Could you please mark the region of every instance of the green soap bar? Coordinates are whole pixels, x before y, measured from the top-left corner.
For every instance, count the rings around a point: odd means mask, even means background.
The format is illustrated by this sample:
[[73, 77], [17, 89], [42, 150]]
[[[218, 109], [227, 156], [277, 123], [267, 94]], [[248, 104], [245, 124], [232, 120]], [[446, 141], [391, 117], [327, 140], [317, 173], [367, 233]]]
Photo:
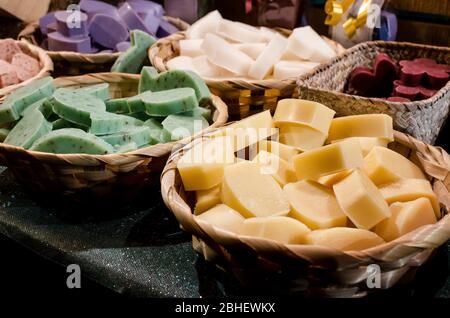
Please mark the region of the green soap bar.
[[137, 144], [135, 142], [131, 142], [120, 146], [115, 146], [114, 148], [116, 153], [124, 153], [132, 151], [139, 149], [138, 148]]
[[[211, 94], [207, 86], [202, 78], [195, 73], [191, 71], [185, 70], [171, 70], [159, 74], [151, 76], [151, 74], [145, 77], [145, 86], [146, 90], [150, 90], [155, 92], [159, 91], [163, 91], [169, 89], [189, 87], [195, 90], [196, 97], [200, 105], [203, 105], [211, 101]], [[141, 76], [141, 81], [143, 78]]]
[[140, 120], [144, 122], [149, 119], [149, 115], [147, 113], [143, 112], [140, 112], [136, 113], [131, 113], [126, 115]]
[[113, 153], [114, 149], [112, 146], [97, 136], [87, 133], [82, 130], [74, 128], [66, 128], [57, 130], [51, 132], [35, 141], [30, 150], [62, 154], [74, 153], [97, 154], [99, 155]]
[[158, 141], [157, 143], [165, 143], [171, 141], [171, 135], [167, 130], [163, 128], [162, 124], [156, 120], [152, 118], [151, 118], [146, 121], [145, 121], [143, 125], [149, 127], [150, 129], [150, 133], [153, 138], [154, 139]]
[[142, 99], [145, 105], [147, 114], [151, 116], [168, 116], [168, 115], [180, 113], [188, 111], [198, 107], [198, 103], [195, 95], [195, 91], [191, 88], [178, 88], [159, 92], [155, 92], [147, 96], [143, 96]]
[[152, 143], [153, 139], [150, 134], [150, 128], [145, 126], [138, 126], [134, 127], [130, 127], [129, 131], [109, 135], [101, 136], [102, 139], [111, 145], [116, 146], [122, 146], [126, 144], [131, 142], [135, 142], [138, 147]]
[[151, 84], [155, 79], [158, 75], [158, 71], [153, 67], [148, 66], [144, 66], [141, 71], [140, 75], [141, 75], [138, 88], [138, 92], [141, 93], [148, 91], [151, 91]]
[[181, 115], [190, 116], [194, 116], [194, 117], [198, 116], [202, 116], [209, 122], [213, 121], [212, 120], [212, 115], [211, 117], [212, 112], [211, 109], [202, 107], [197, 107], [190, 111], [183, 113], [179, 114]]
[[144, 48], [146, 50], [152, 45], [156, 42], [156, 39], [147, 33], [136, 29], [137, 30], [132, 30], [130, 33], [130, 41], [132, 46], [136, 46]]
[[52, 122], [53, 130], [56, 130], [66, 128], [77, 128], [86, 131], [87, 129], [86, 127], [72, 123], [64, 119], [60, 118], [58, 119], [57, 119]]
[[11, 130], [6, 128], [0, 128], [0, 142], [3, 142], [6, 138]]
[[169, 132], [171, 136], [171, 140], [179, 140], [190, 136], [201, 131], [209, 126], [209, 124], [203, 116], [196, 116], [196, 117], [181, 115], [170, 115], [162, 122], [162, 126]]
[[52, 124], [48, 122], [40, 111], [36, 110], [29, 113], [18, 122], [5, 139], [4, 143], [13, 145], [27, 149], [32, 145], [34, 141], [50, 132], [52, 129]]
[[97, 84], [88, 86], [73, 88], [69, 87], [68, 90], [72, 90], [76, 93], [88, 94], [103, 100], [104, 101], [110, 99], [109, 87], [109, 83], [100, 83], [102, 84]]
[[63, 89], [57, 89], [53, 96], [54, 100], [53, 111], [62, 118], [70, 122], [80, 125], [88, 127], [91, 125], [90, 115], [95, 112], [101, 112], [106, 110], [105, 103], [101, 99], [85, 94], [71, 92]]
[[119, 98], [117, 99], [112, 99], [105, 101], [106, 111], [113, 113], [122, 114], [128, 113], [129, 111], [128, 104], [127, 102], [129, 98]]
[[22, 114], [23, 116], [27, 116], [27, 114], [28, 114], [35, 111], [36, 110], [40, 111], [44, 116], [47, 120], [53, 113], [52, 106], [53, 105], [47, 101], [51, 98], [46, 97], [32, 104], [26, 108]]
[[0, 124], [11, 122], [18, 120], [26, 108], [32, 104], [46, 97], [50, 97], [54, 91], [53, 78], [49, 76], [32, 81], [31, 83], [12, 92], [12, 93], [5, 97], [4, 102], [0, 106]]
[[89, 132], [96, 135], [105, 135], [112, 134], [124, 131], [129, 128], [134, 126], [138, 126], [143, 124], [143, 122], [135, 118], [129, 116], [121, 115], [105, 112], [95, 112], [90, 114], [91, 124]]
[[133, 113], [144, 112], [146, 111], [145, 103], [144, 105], [143, 99], [146, 98], [152, 94], [152, 92], [148, 91], [141, 94], [129, 98], [127, 102], [129, 110], [129, 113]]

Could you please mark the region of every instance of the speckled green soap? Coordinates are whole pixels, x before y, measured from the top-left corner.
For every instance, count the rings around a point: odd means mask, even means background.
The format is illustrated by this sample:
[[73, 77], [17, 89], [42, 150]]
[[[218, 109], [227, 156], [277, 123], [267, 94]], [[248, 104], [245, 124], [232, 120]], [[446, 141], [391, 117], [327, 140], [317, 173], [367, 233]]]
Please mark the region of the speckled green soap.
[[161, 123], [156, 120], [152, 118], [151, 118], [146, 121], [145, 121], [143, 125], [149, 127], [151, 136], [158, 142], [156, 143], [166, 143], [170, 141], [171, 141], [171, 136], [169, 132], [165, 129], [163, 127]]
[[54, 115], [51, 102], [49, 102], [50, 97], [46, 97], [46, 98], [41, 99], [27, 107], [22, 114], [24, 116], [36, 110], [40, 111], [44, 116], [47, 120], [53, 113]]
[[183, 115], [170, 115], [162, 122], [162, 126], [170, 133], [172, 141], [179, 140], [192, 135], [208, 127], [210, 125], [203, 116], [195, 116], [195, 117]]
[[127, 102], [129, 98], [119, 98], [115, 99], [112, 99], [105, 101], [106, 111], [114, 113], [121, 114], [129, 113], [128, 103]]
[[127, 102], [129, 111], [129, 113], [134, 113], [145, 112], [146, 110], [145, 103], [144, 105], [143, 99], [147, 98], [152, 94], [154, 94], [150, 91], [148, 91], [141, 94], [128, 98]]
[[137, 147], [140, 147], [146, 145], [155, 143], [150, 133], [150, 128], [145, 126], [138, 126], [134, 127], [130, 127], [129, 131], [109, 135], [101, 136], [99, 137], [108, 143], [113, 146], [122, 146], [132, 142], [136, 143]]
[[102, 84], [97, 84], [83, 87], [75, 89], [78, 93], [81, 93], [88, 94], [103, 100], [104, 101], [110, 99], [109, 88], [109, 84], [107, 83], [100, 83]]
[[147, 114], [151, 116], [167, 116], [172, 114], [176, 114], [192, 110], [198, 106], [198, 102], [196, 98], [194, 89], [186, 87], [184, 88], [179, 88], [162, 91], [153, 93], [148, 96], [145, 96], [141, 98], [145, 105]]
[[143, 125], [143, 122], [135, 118], [123, 115], [115, 114], [107, 112], [94, 112], [90, 114], [91, 125], [90, 126], [89, 132], [96, 135], [101, 135], [112, 134], [124, 131], [131, 126]]
[[140, 74], [141, 76], [139, 81], [138, 92], [141, 93], [148, 91], [151, 91], [151, 88], [156, 77], [158, 77], [158, 72], [154, 67], [144, 66], [142, 69]]
[[52, 122], [52, 126], [53, 126], [52, 130], [56, 130], [66, 128], [77, 128], [86, 131], [87, 129], [87, 127], [75, 124], [65, 120], [65, 119], [60, 118]]

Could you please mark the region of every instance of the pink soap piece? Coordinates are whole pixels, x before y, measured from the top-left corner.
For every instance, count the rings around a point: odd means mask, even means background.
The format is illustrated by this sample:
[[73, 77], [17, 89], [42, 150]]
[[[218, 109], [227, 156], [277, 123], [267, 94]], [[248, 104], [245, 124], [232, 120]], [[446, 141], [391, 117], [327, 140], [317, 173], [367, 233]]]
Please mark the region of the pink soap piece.
[[48, 25], [57, 21], [54, 15], [54, 12], [50, 12], [39, 19], [39, 24], [40, 30], [43, 35], [46, 35], [48, 32], [49, 34]]
[[391, 96], [393, 97], [389, 97], [385, 100], [392, 102], [411, 102], [411, 100], [410, 99], [398, 96]]
[[88, 35], [88, 17], [85, 13], [81, 12], [76, 13], [65, 11], [55, 11], [55, 16], [57, 27], [57, 31], [65, 36], [70, 37], [84, 37]]
[[413, 101], [417, 100], [421, 100], [430, 98], [436, 94], [438, 90], [429, 89], [422, 86], [408, 86], [400, 80], [396, 80], [395, 82], [394, 80], [394, 88], [393, 95], [395, 96], [407, 98]]
[[148, 33], [152, 33], [151, 32], [142, 19], [132, 7], [126, 2], [119, 7], [118, 12], [120, 16], [130, 30], [135, 30], [135, 29], [143, 31]]
[[106, 14], [118, 20], [120, 20], [120, 16], [119, 15], [116, 7], [110, 4], [106, 3], [102, 1], [88, 0], [81, 0], [79, 3], [80, 9], [88, 15], [89, 22], [96, 14], [102, 13], [100, 14]]
[[0, 60], [0, 88], [2, 88], [11, 85], [18, 84], [19, 82], [15, 67], [11, 65], [7, 62], [3, 60]]
[[0, 59], [6, 61], [10, 63], [14, 55], [21, 52], [21, 50], [17, 43], [12, 39], [2, 39], [4, 40], [0, 40]]
[[40, 67], [38, 60], [26, 54], [22, 53], [18, 53], [13, 56], [11, 64], [16, 67], [17, 75], [20, 81], [24, 81], [28, 79], [33, 77], [39, 73]]
[[70, 51], [82, 53], [91, 53], [92, 48], [91, 47], [91, 40], [89, 36], [83, 37], [70, 38], [63, 35], [58, 32], [53, 32], [48, 34], [48, 42], [49, 50], [54, 51]]
[[89, 27], [89, 31], [91, 36], [94, 41], [107, 48], [114, 49], [117, 43], [123, 42], [128, 39], [129, 33], [127, 27], [123, 24], [117, 20], [107, 15], [103, 14], [98, 14], [93, 17], [90, 23]]
[[437, 90], [443, 87], [449, 81], [450, 65], [439, 64], [434, 60], [426, 58], [418, 58], [412, 61], [403, 60], [399, 63], [401, 68], [400, 73], [400, 80], [408, 86], [422, 86]]

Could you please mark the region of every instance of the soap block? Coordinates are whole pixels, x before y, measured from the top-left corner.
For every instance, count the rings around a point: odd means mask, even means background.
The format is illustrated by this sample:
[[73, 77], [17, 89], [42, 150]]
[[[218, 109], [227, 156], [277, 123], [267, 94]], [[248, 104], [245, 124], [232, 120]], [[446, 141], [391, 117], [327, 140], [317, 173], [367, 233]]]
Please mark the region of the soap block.
[[101, 13], [109, 15], [116, 18], [116, 19], [120, 19], [120, 16], [118, 15], [117, 8], [114, 6], [108, 3], [102, 1], [90, 0], [81, 0], [79, 3], [80, 9], [88, 15], [89, 19], [91, 19], [97, 14]]
[[282, 60], [274, 65], [273, 78], [276, 79], [282, 80], [290, 78], [296, 78], [301, 76], [311, 71], [321, 63], [305, 61], [291, 60]]
[[42, 34], [45, 35], [48, 33], [48, 28], [47, 30], [48, 25], [54, 22], [56, 22], [55, 16], [55, 12], [50, 12], [40, 18], [39, 21], [39, 27]]
[[75, 128], [80, 129], [84, 131], [87, 131], [88, 129], [87, 127], [75, 124], [68, 121], [64, 119], [60, 118], [56, 119], [57, 120], [52, 121], [52, 130], [57, 130], [67, 128]]
[[159, 21], [160, 22], [158, 30], [156, 34], [157, 38], [161, 38], [166, 37], [174, 33], [176, 33], [180, 31], [178, 28], [171, 23], [163, 19]]
[[335, 111], [319, 103], [311, 101], [298, 99], [283, 99], [278, 102], [276, 110], [273, 119], [275, 126], [279, 127], [285, 124], [296, 124], [307, 125], [327, 135], [332, 121], [335, 114]]
[[106, 112], [107, 111], [113, 113], [121, 114], [128, 113], [129, 111], [128, 104], [127, 102], [128, 98], [119, 98], [115, 99], [110, 99], [105, 101]]
[[197, 216], [197, 220], [200, 220], [226, 231], [235, 232], [238, 230], [245, 219], [242, 215], [230, 207], [224, 204], [219, 204], [207, 211]]
[[244, 43], [257, 42], [268, 42], [269, 38], [265, 34], [255, 27], [239, 22], [229, 21], [231, 20], [222, 19], [219, 24], [216, 33], [225, 38], [230, 40], [234, 42]]
[[262, 140], [258, 142], [258, 151], [266, 151], [276, 155], [288, 162], [291, 162], [293, 157], [298, 154], [299, 154], [300, 150], [297, 148], [293, 147], [271, 140]]
[[37, 75], [41, 68], [40, 64], [38, 60], [24, 53], [16, 53], [13, 57], [11, 63], [12, 66], [15, 67], [16, 73], [19, 81], [25, 81]]
[[158, 75], [158, 72], [154, 67], [144, 66], [141, 71], [140, 75], [141, 75], [139, 82], [138, 91], [140, 94], [143, 93], [147, 91], [151, 91], [153, 87], [152, 83]]
[[383, 221], [376, 226], [375, 232], [386, 241], [392, 241], [422, 226], [429, 224], [433, 224], [437, 222], [435, 213], [429, 199], [425, 198], [419, 198], [415, 200], [406, 202], [396, 202], [391, 205], [390, 208], [392, 216], [388, 219]]
[[118, 133], [123, 131], [130, 127], [135, 126], [142, 123], [141, 121], [132, 117], [105, 112], [92, 112], [90, 115], [91, 124], [90, 127], [89, 132], [95, 135], [104, 135]]
[[[343, 140], [352, 140], [352, 139], [356, 140], [360, 143], [362, 150], [364, 158], [365, 157], [371, 152], [373, 148], [378, 146], [381, 147], [387, 148], [389, 143], [388, 139], [373, 137], [350, 137]], [[333, 141], [330, 143], [339, 142], [337, 141]]]
[[146, 109], [146, 113], [151, 116], [167, 116], [172, 114], [176, 114], [188, 111], [193, 109], [199, 106], [195, 93], [194, 89], [187, 87], [182, 88], [177, 88], [163, 91], [155, 92], [149, 95], [143, 96], [141, 99], [144, 104]]
[[52, 32], [48, 34], [48, 49], [51, 51], [69, 51], [81, 53], [91, 53], [92, 49], [91, 44], [91, 40], [89, 36], [75, 37], [68, 37], [58, 32]]
[[145, 112], [146, 108], [144, 102], [143, 103], [143, 98], [147, 97], [153, 94], [154, 93], [150, 91], [146, 91], [146, 92], [141, 93], [138, 95], [133, 96], [127, 99], [128, 111], [130, 113], [138, 113]]
[[258, 164], [250, 162], [241, 162], [225, 167], [224, 172], [222, 186], [222, 201], [239, 212], [245, 217], [272, 216], [281, 216], [286, 215], [290, 212], [290, 207], [279, 184], [269, 175], [261, 173], [261, 169]]
[[325, 186], [325, 187], [332, 188], [334, 184], [338, 183], [339, 182], [348, 176], [353, 170], [351, 169], [348, 169], [332, 174], [322, 176], [317, 179], [317, 182]]
[[296, 175], [291, 163], [289, 163], [276, 155], [265, 151], [259, 151], [258, 153], [252, 161], [260, 165], [262, 174], [267, 174], [272, 176], [282, 187], [288, 183], [295, 182], [296, 180]]
[[239, 228], [238, 234], [246, 236], [258, 237], [273, 240], [283, 244], [302, 244], [305, 236], [312, 231], [307, 226], [299, 221], [285, 216], [271, 216], [267, 217], [259, 217], [247, 219], [242, 222]]
[[88, 17], [84, 12], [79, 12], [76, 14], [70, 11], [57, 11], [54, 15], [57, 27], [57, 31], [63, 35], [67, 37], [86, 37], [88, 34]]
[[266, 49], [267, 45], [267, 43], [259, 43], [253, 42], [255, 43], [246, 43], [232, 44], [241, 51], [246, 54], [251, 58], [255, 60], [259, 57], [262, 52]]
[[102, 139], [109, 144], [113, 146], [123, 146], [132, 142], [136, 143], [138, 148], [144, 146], [152, 144], [157, 144], [155, 143], [159, 142], [153, 139], [150, 133], [150, 128], [145, 126], [130, 126], [127, 130], [117, 133], [106, 135], [98, 136]]
[[201, 116], [207, 120], [208, 122], [212, 121], [212, 110], [209, 108], [201, 107], [197, 107], [192, 110], [184, 113], [181, 113], [181, 115], [196, 117]]
[[17, 69], [13, 66], [7, 62], [3, 60], [0, 60], [0, 88], [6, 87], [6, 86], [18, 84], [20, 81], [18, 77]]
[[385, 219], [390, 217], [391, 215], [389, 208], [381, 192], [365, 173], [359, 169], [355, 169], [351, 174], [338, 183], [333, 186], [337, 201], [342, 210], [355, 225], [357, 228], [369, 230]]
[[11, 62], [13, 56], [18, 53], [21, 53], [22, 51], [17, 43], [12, 39], [1, 39], [0, 42], [0, 60], [3, 60], [9, 63]]
[[48, 103], [49, 98], [45, 98], [41, 99], [27, 107], [23, 112], [22, 115], [24, 117], [28, 115], [30, 113], [35, 111], [36, 110], [40, 111], [47, 120], [53, 113], [52, 107], [50, 103]]
[[292, 124], [282, 124], [279, 129], [280, 137], [280, 142], [289, 146], [297, 148], [302, 151], [306, 151], [314, 149], [322, 146], [325, 142], [328, 136], [324, 133], [307, 125], [294, 123]]
[[189, 137], [198, 133], [209, 126], [209, 124], [206, 119], [202, 116], [189, 116], [177, 114], [178, 115], [169, 115], [163, 120], [162, 125], [170, 134], [172, 140], [174, 141]]
[[171, 135], [168, 131], [163, 128], [162, 124], [157, 121], [153, 118], [150, 118], [143, 123], [143, 126], [146, 126], [150, 128], [150, 134], [153, 139], [157, 141], [157, 143], [166, 143], [170, 141], [171, 141]]
[[0, 142], [4, 142], [4, 141], [7, 137], [10, 132], [10, 129], [4, 128], [0, 128]]
[[163, 16], [165, 12], [163, 6], [153, 1], [143, 0], [127, 0], [127, 1], [132, 8], [140, 15], [150, 15], [158, 17], [162, 17]]
[[303, 60], [309, 60], [315, 62], [326, 62], [336, 56], [336, 54], [328, 44], [309, 26], [304, 27], [296, 28], [293, 32], [289, 38], [288, 50]]
[[221, 189], [220, 185], [218, 185], [210, 189], [196, 191], [196, 201], [195, 205], [194, 212], [195, 215], [199, 215], [208, 210], [221, 203], [221, 199], [220, 195], [221, 193]]
[[114, 50], [117, 52], [124, 52], [128, 50], [131, 46], [131, 42], [127, 41], [121, 41], [123, 42], [119, 42], [115, 45]]
[[186, 191], [206, 190], [218, 185], [222, 182], [225, 166], [234, 163], [234, 152], [232, 146], [232, 140], [228, 137], [218, 137], [195, 145], [183, 155], [177, 163], [177, 167], [184, 185]]
[[104, 101], [108, 100], [110, 99], [109, 88], [109, 84], [107, 83], [100, 83], [102, 84], [97, 84], [79, 88], [75, 89], [77, 93], [82, 93], [86, 94], [91, 95]]
[[360, 251], [374, 247], [385, 243], [383, 239], [376, 234], [367, 230], [361, 229], [342, 227], [335, 227], [335, 228], [316, 230], [311, 232], [305, 236], [304, 244], [326, 247], [342, 251]]
[[118, 11], [119, 15], [124, 22], [127, 26], [129, 30], [139, 30], [150, 34], [154, 34], [154, 32], [152, 32], [152, 28], [148, 28], [148, 27], [144, 21], [135, 10], [131, 7], [129, 3], [125, 2], [118, 8]]
[[192, 65], [194, 69], [194, 71], [203, 77], [236, 77], [237, 75], [229, 71], [218, 66], [211, 62], [206, 55], [202, 55], [196, 57], [192, 59]]
[[181, 56], [186, 56], [195, 57], [200, 56], [204, 54], [202, 49], [201, 48], [203, 41], [202, 39], [193, 39], [191, 40], [181, 40], [179, 41], [180, 53]]
[[196, 72], [196, 69], [193, 64], [193, 60], [191, 57], [185, 56], [177, 56], [167, 61], [167, 68], [170, 70], [188, 70]]
[[202, 39], [209, 33], [215, 33], [217, 30], [221, 21], [222, 21], [222, 15], [216, 10], [209, 13], [191, 25], [186, 32], [186, 37], [189, 39]]
[[263, 51], [252, 64], [249, 70], [248, 75], [252, 78], [259, 80], [266, 78], [272, 70], [274, 65], [280, 60], [287, 46], [287, 39], [282, 36], [277, 34], [270, 41], [267, 46]]
[[418, 166], [417, 166], [407, 158], [396, 152], [387, 148], [376, 146], [371, 151], [364, 159], [364, 170], [375, 184], [378, 185], [397, 181], [401, 179], [412, 178], [422, 179], [426, 180], [425, 176]]
[[346, 226], [347, 221], [347, 217], [341, 209], [336, 199], [332, 190], [321, 185], [313, 181], [305, 180], [285, 185], [283, 189], [284, 193], [292, 208], [289, 216], [294, 218], [300, 221], [306, 225], [311, 229], [322, 229], [334, 227]]
[[396, 202], [403, 202], [416, 200], [418, 198], [423, 197], [429, 199], [433, 207], [436, 217], [440, 219], [440, 206], [439, 201], [436, 195], [433, 191], [431, 184], [428, 180], [420, 179], [401, 179], [397, 181], [392, 183], [382, 185], [379, 189], [383, 197], [389, 205]]
[[96, 14], [91, 20], [89, 25], [89, 29], [90, 35], [95, 42], [106, 48], [115, 49], [118, 43], [123, 42], [127, 40], [129, 36], [128, 28], [120, 21], [106, 14]]
[[394, 141], [393, 132], [393, 121], [390, 116], [383, 114], [367, 114], [363, 115], [357, 115], [341, 117], [333, 119], [330, 126], [328, 139], [330, 142], [351, 137], [373, 137], [384, 138], [390, 142]]

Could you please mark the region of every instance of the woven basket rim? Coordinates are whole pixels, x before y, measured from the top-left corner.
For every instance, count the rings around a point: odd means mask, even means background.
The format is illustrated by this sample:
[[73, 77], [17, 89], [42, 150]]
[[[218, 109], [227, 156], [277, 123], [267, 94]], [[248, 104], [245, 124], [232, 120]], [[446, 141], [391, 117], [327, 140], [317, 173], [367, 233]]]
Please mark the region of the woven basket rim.
[[297, 79], [297, 87], [300, 89], [304, 89], [313, 90], [325, 94], [332, 94], [347, 98], [351, 98], [362, 102], [371, 103], [381, 103], [387, 105], [405, 105], [421, 107], [437, 101], [444, 97], [445, 93], [450, 90], [450, 81], [430, 98], [424, 100], [405, 102], [396, 102], [388, 101], [382, 98], [359, 96], [337, 91], [332, 91], [324, 89], [308, 84], [307, 82], [319, 74], [327, 70], [334, 65], [356, 54], [361, 54], [361, 51], [367, 50], [373, 47], [404, 48], [434, 50], [450, 53], [450, 47], [437, 46], [407, 42], [375, 41], [368, 41], [356, 45], [348, 49], [344, 52], [326, 63], [320, 65]]
[[[103, 155], [81, 154], [59, 154], [49, 153], [27, 150], [21, 147], [0, 143], [0, 148], [13, 152], [19, 152], [30, 155], [39, 160], [56, 162], [57, 161], [71, 162], [75, 160], [79, 161], [108, 163], [129, 161], [132, 162], [144, 157], [161, 157], [169, 154], [176, 145], [188, 143], [192, 139], [200, 136], [225, 124], [228, 119], [227, 105], [218, 97], [212, 94], [212, 100], [211, 105], [218, 111], [218, 115], [216, 119], [209, 127], [194, 135], [178, 141], [153, 145], [125, 153], [116, 153]], [[138, 81], [141, 76], [137, 74], [115, 73], [92, 73], [76, 76], [61, 77], [54, 80], [55, 87], [65, 87], [73, 85], [90, 83], [92, 84], [104, 82], [119, 82], [124, 80], [133, 81]]]
[[[270, 79], [258, 80], [238, 78], [219, 78], [203, 77], [208, 86], [222, 88], [224, 87], [236, 89], [248, 89], [252, 90], [257, 89], [273, 89], [286, 90], [295, 88], [296, 81], [295, 77], [281, 80], [275, 79]], [[160, 47], [167, 45], [173, 46], [172, 42], [177, 42], [186, 38], [186, 32], [182, 31], [173, 34], [165, 38], [159, 39], [148, 51], [150, 62], [151, 60], [152, 65], [160, 71], [164, 71], [168, 70], [165, 58], [159, 57]], [[324, 37], [327, 41], [335, 46], [334, 50], [340, 55], [345, 49], [338, 43], [328, 38]], [[279, 32], [292, 32], [291, 30], [287, 30], [280, 28], [275, 28]]]
[[432, 176], [436, 181], [447, 185], [440, 188], [434, 187], [434, 191], [440, 199], [440, 203], [444, 205], [445, 215], [435, 224], [423, 226], [394, 240], [375, 247], [359, 251], [342, 251], [328, 247], [305, 245], [296, 245], [284, 244], [268, 239], [245, 236], [222, 230], [201, 220], [196, 220], [189, 205], [185, 202], [178, 191], [176, 181], [180, 182], [176, 169], [176, 162], [181, 156], [182, 152], [187, 150], [195, 143], [209, 136], [202, 136], [171, 155], [168, 160], [161, 176], [161, 194], [166, 205], [186, 231], [202, 239], [206, 238], [217, 244], [227, 247], [245, 245], [259, 253], [273, 253], [278, 255], [289, 256], [295, 259], [319, 260], [321, 261], [335, 259], [347, 264], [358, 262], [370, 263], [385, 260], [391, 261], [396, 260], [395, 253], [399, 247], [404, 249], [402, 257], [409, 254], [413, 251], [436, 248], [450, 238], [450, 194], [447, 189], [450, 178], [450, 156], [440, 148], [429, 145], [401, 132], [395, 131], [395, 141], [419, 153], [420, 157], [430, 161], [429, 163], [445, 171], [439, 178], [427, 172], [427, 176]]
[[40, 64], [41, 64], [41, 68], [38, 74], [33, 77], [22, 82], [17, 84], [4, 87], [0, 89], [0, 99], [6, 95], [19, 88], [25, 86], [34, 80], [44, 77], [48, 75], [52, 72], [54, 68], [53, 63], [46, 51], [41, 48], [26, 41], [20, 40], [13, 40], [18, 44], [21, 49], [24, 49], [38, 59]]

